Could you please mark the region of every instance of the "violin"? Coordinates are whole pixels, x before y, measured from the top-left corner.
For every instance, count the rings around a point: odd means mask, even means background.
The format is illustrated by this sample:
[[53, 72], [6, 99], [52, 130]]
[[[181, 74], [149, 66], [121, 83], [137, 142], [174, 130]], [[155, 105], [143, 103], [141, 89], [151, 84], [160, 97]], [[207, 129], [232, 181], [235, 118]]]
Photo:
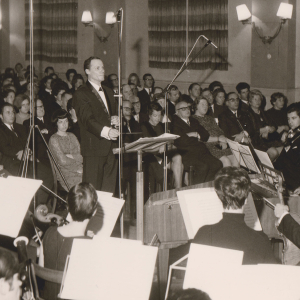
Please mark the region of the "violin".
[[34, 215], [37, 220], [43, 223], [50, 223], [58, 225], [56, 226], [61, 226], [68, 223], [62, 216], [53, 213], [49, 213], [49, 210], [47, 206], [43, 204], [42, 205], [38, 205], [35, 210]]

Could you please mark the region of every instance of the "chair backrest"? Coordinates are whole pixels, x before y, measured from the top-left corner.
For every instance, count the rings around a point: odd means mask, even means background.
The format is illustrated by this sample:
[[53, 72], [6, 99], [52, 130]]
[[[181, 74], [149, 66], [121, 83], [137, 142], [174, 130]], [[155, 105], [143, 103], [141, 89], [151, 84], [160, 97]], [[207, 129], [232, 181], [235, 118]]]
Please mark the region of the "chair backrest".
[[38, 277], [46, 281], [54, 283], [61, 284], [63, 279], [63, 271], [59, 271], [46, 268], [40, 266], [35, 263], [31, 262], [30, 265], [31, 277], [33, 284], [35, 295], [37, 300], [42, 300], [42, 298], [40, 298], [39, 293], [38, 286], [36, 278]]

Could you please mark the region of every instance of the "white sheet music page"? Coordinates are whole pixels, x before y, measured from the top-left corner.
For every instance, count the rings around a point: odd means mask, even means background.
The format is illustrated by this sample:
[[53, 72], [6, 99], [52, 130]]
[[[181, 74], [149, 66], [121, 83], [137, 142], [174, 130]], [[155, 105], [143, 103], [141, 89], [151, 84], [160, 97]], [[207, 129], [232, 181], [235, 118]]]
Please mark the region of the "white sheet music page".
[[108, 192], [107, 195], [102, 192], [97, 191], [98, 198], [98, 202], [99, 202], [102, 208], [103, 214], [102, 213], [103, 219], [103, 224], [101, 229], [97, 234], [97, 235], [110, 237], [109, 236], [111, 235], [114, 228], [117, 220], [125, 201], [118, 198], [116, 198], [112, 197]]
[[28, 209], [30, 203], [34, 195], [43, 182], [41, 180], [37, 180], [11, 176], [7, 178], [0, 178], [0, 221], [0, 234], [16, 238], [20, 230], [23, 220]]
[[[200, 189], [195, 189], [179, 191], [177, 193], [178, 198], [184, 221], [187, 231], [189, 239], [193, 239], [197, 232], [202, 226], [207, 225], [215, 224], [219, 222], [222, 218], [223, 208], [222, 204], [215, 191], [214, 188], [198, 188]], [[257, 213], [251, 193], [250, 192], [248, 198], [244, 207], [245, 219], [245, 223], [251, 228], [258, 231], [262, 229]]]
[[[231, 296], [232, 290], [236, 290], [238, 287], [234, 279], [242, 264], [243, 256], [243, 252], [241, 251], [196, 244], [191, 243], [186, 270], [183, 287], [184, 289], [193, 288], [199, 289], [205, 292], [214, 300], [231, 300]], [[247, 293], [245, 289], [243, 293]]]
[[121, 299], [140, 300], [148, 300], [149, 298], [158, 248], [154, 247], [140, 245], [135, 241], [123, 239], [108, 239], [104, 242], [98, 241], [74, 239], [68, 268], [61, 297], [62, 298], [80, 300], [96, 300], [100, 299], [111, 300]]
[[195, 189], [179, 191], [177, 193], [178, 198], [183, 217], [186, 227], [189, 239], [193, 239], [200, 227], [207, 225], [214, 224], [218, 222], [222, 219], [222, 215], [223, 209], [221, 202], [216, 193], [214, 188], [198, 188], [200, 189]]

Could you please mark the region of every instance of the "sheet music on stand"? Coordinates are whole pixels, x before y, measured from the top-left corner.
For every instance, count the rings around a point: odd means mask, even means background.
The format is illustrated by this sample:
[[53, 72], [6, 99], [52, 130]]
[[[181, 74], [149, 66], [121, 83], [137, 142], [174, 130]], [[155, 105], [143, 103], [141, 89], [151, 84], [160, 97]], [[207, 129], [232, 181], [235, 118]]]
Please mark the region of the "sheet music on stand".
[[248, 146], [239, 144], [238, 142], [232, 141], [228, 139], [227, 142], [232, 152], [239, 163], [241, 167], [242, 166], [249, 170], [259, 174], [261, 173], [260, 170], [255, 161], [249, 147]]

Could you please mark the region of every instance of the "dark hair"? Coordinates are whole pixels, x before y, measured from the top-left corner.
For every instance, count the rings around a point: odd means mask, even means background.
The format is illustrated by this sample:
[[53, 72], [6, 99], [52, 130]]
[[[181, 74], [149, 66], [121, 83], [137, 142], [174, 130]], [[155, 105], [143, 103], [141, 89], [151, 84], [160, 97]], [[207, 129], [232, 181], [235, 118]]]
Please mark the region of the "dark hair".
[[293, 112], [296, 112], [299, 117], [300, 117], [300, 102], [295, 102], [297, 103], [293, 103], [287, 107], [287, 114], [289, 114]]
[[7, 97], [9, 93], [14, 92], [12, 93], [16, 94], [14, 90], [10, 89], [5, 89], [4, 91], [3, 89], [2, 96], [4, 98], [6, 98]]
[[283, 98], [284, 100], [285, 106], [287, 103], [287, 98], [283, 93], [277, 92], [275, 93], [273, 93], [270, 98], [270, 101], [273, 106], [274, 106], [274, 104], [277, 100], [279, 98]]
[[201, 91], [201, 87], [199, 83], [194, 83], [190, 84], [190, 85], [188, 89], [189, 93], [193, 88], [194, 86], [198, 85], [200, 87], [200, 91]]
[[111, 77], [115, 75], [115, 77], [116, 75], [118, 79], [118, 75], [114, 73], [111, 74], [109, 74], [107, 78], [110, 82], [111, 81]]
[[96, 191], [92, 184], [84, 182], [77, 184], [71, 188], [67, 196], [67, 200], [69, 208], [69, 211], [74, 221], [82, 221], [91, 218], [93, 214], [96, 209], [98, 198]]
[[4, 115], [3, 114], [4, 108], [7, 107], [12, 107], [15, 112], [15, 109], [13, 105], [7, 102], [6, 102], [2, 104], [0, 108], [0, 114]]
[[21, 108], [22, 104], [22, 103], [24, 100], [28, 100], [30, 104], [30, 100], [29, 97], [25, 94], [20, 94], [16, 96], [14, 100], [14, 106], [19, 109]]
[[46, 67], [44, 72], [47, 73], [48, 73], [49, 70], [53, 70], [54, 73], [54, 68], [51, 66], [47, 66], [49, 67]]
[[160, 94], [155, 94], [153, 97], [153, 101], [156, 102], [160, 99], [163, 99], [161, 98], [165, 99], [165, 95], [162, 93], [158, 93]]
[[44, 86], [48, 80], [52, 80], [51, 81], [53, 80], [52, 76], [48, 75], [50, 76], [46, 76], [42, 79]]
[[168, 92], [175, 91], [179, 90], [177, 89], [179, 88], [175, 85], [171, 85], [168, 89]]
[[14, 69], [10, 67], [9, 67], [5, 69], [5, 74], [9, 74], [10, 75], [15, 76], [15, 74], [16, 74]]
[[212, 93], [213, 98], [215, 101], [215, 99], [219, 93], [224, 93], [225, 98], [226, 97], [226, 93], [224, 89], [222, 88], [217, 88], [219, 89], [215, 89]]
[[251, 187], [251, 182], [249, 177], [246, 171], [240, 168], [234, 167], [225, 167], [216, 174], [214, 184], [215, 189], [217, 194], [223, 205], [224, 209], [232, 208], [233, 209], [238, 209], [242, 208], [249, 193], [250, 185]]
[[250, 101], [253, 97], [257, 95], [258, 96], [260, 97], [261, 101], [263, 101], [263, 95], [258, 89], [254, 89], [250, 91], [249, 94], [249, 103]]
[[225, 95], [225, 101], [226, 103], [229, 99], [230, 95], [234, 94], [238, 96], [236, 93], [237, 92], [230, 92], [226, 94]]
[[143, 75], [143, 80], [147, 80], [146, 79], [147, 76], [151, 76], [153, 79], [153, 76], [149, 73], [147, 73]]
[[201, 96], [203, 92], [210, 91], [210, 89], [208, 88], [204, 88], [201, 93]]
[[56, 129], [58, 128], [57, 123], [59, 119], [63, 119], [67, 118], [69, 123], [68, 129], [70, 129], [72, 125], [72, 122], [70, 114], [65, 110], [63, 109], [59, 109], [55, 111], [54, 111], [53, 115], [52, 113], [51, 121], [53, 125]]
[[193, 288], [190, 288], [186, 289], [178, 290], [172, 293], [167, 299], [168, 300], [211, 300], [211, 299], [208, 294], [200, 290]]
[[83, 82], [84, 84], [84, 79], [82, 75], [80, 74], [75, 74], [72, 80], [71, 84], [74, 89], [75, 87], [75, 85], [80, 78]]
[[68, 100], [70, 101], [67, 102], [67, 109], [68, 113], [72, 108], [73, 110], [73, 107], [72, 98]]
[[92, 56], [90, 57], [84, 61], [84, 67], [83, 65], [84, 71], [84, 73], [86, 69], [90, 69], [91, 61], [94, 60], [101, 60], [100, 58], [95, 56]]
[[12, 282], [13, 275], [19, 272], [19, 265], [18, 261], [17, 256], [12, 253], [12, 252], [4, 248], [0, 247], [0, 279], [4, 277], [4, 280], [8, 282]]
[[14, 88], [16, 89], [15, 85], [13, 83], [9, 83], [5, 85], [2, 87], [2, 88], [3, 91], [8, 90], [12, 90], [10, 89]]
[[215, 87], [220, 86], [218, 87], [223, 88], [223, 86], [221, 82], [217, 81], [213, 81], [209, 86], [210, 87], [208, 87], [211, 92], [213, 91]]
[[128, 84], [131, 84], [131, 77], [135, 76], [137, 79], [137, 86], [140, 86], [140, 80], [138, 75], [136, 74], [138, 73], [131, 73], [128, 77]]
[[241, 82], [236, 85], [236, 89], [239, 94], [241, 93], [241, 90], [246, 89], [248, 89], [250, 92], [250, 85], [248, 83], [244, 82]]
[[69, 89], [60, 81], [53, 85], [52, 90], [52, 92], [53, 96], [57, 96], [59, 92], [63, 90], [66, 91]]
[[71, 73], [74, 73], [75, 76], [77, 73], [78, 72], [74, 69], [68, 69], [66, 73], [66, 77], [69, 82], [69, 77]]
[[148, 115], [151, 116], [154, 110], [155, 111], [162, 111], [162, 109], [163, 109], [159, 103], [155, 102], [151, 103], [150, 103], [148, 107]]

